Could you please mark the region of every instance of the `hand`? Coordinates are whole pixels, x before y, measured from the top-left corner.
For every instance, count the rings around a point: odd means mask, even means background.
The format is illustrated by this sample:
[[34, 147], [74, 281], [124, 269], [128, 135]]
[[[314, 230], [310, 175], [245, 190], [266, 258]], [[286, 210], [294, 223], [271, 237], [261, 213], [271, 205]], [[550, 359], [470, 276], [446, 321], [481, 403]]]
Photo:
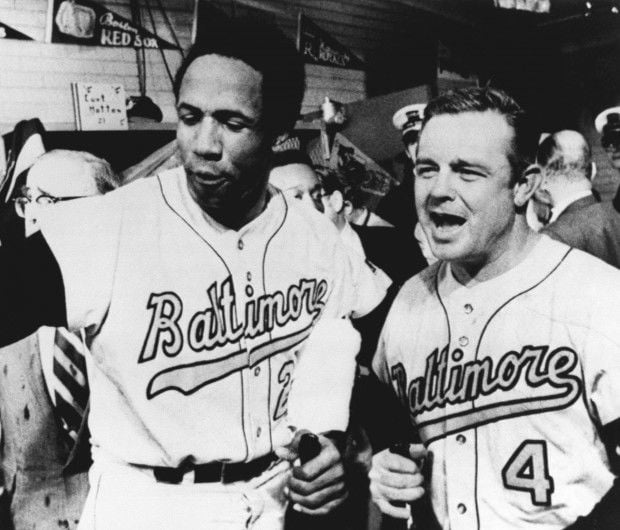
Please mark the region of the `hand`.
[[[348, 493], [345, 482], [345, 473], [341, 456], [334, 442], [322, 435], [318, 435], [321, 448], [320, 453], [313, 459], [302, 465], [295, 465], [287, 485], [287, 496], [293, 504], [293, 508], [301, 512], [316, 515], [323, 515], [329, 513], [345, 501]], [[291, 461], [297, 460], [298, 455], [297, 451], [301, 435], [308, 431], [297, 431], [293, 440], [288, 446], [276, 450], [277, 455], [282, 458]]]
[[401, 519], [408, 519], [410, 514], [409, 506], [394, 506], [391, 502], [396, 501], [409, 503], [421, 498], [424, 494], [423, 484], [424, 480], [421, 471], [421, 466], [416, 461], [426, 456], [427, 452], [422, 444], [411, 444], [409, 448], [411, 459], [392, 453], [387, 449], [373, 456], [371, 470], [369, 474], [371, 495], [374, 502], [384, 514]]

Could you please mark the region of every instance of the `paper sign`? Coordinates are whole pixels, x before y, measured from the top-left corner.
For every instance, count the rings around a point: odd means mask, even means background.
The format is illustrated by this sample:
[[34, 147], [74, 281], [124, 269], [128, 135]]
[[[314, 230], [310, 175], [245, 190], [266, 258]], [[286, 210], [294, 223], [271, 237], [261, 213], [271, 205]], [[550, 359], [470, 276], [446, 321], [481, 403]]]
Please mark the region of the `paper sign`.
[[77, 82], [72, 84], [72, 88], [76, 123], [76, 129], [81, 130], [128, 130], [128, 124], [126, 106], [126, 99], [124, 86], [120, 84], [100, 84]]

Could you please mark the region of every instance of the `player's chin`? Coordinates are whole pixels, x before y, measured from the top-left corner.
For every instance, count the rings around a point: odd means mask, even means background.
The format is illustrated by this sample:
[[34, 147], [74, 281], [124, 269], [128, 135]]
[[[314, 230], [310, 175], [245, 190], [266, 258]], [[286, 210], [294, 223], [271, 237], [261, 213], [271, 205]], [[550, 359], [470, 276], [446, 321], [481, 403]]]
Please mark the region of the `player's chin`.
[[459, 239], [447, 240], [444, 239], [438, 240], [432, 237], [429, 240], [429, 244], [432, 253], [438, 260], [445, 261], [458, 261], [464, 258], [467, 254], [464, 242]]

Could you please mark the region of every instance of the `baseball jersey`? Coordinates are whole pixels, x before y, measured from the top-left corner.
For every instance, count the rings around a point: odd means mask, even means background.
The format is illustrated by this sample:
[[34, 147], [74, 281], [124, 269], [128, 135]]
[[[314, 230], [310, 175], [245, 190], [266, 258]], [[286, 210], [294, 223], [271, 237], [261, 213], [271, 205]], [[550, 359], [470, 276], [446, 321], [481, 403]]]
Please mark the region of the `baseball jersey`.
[[530, 254], [513, 269], [488, 281], [464, 286], [454, 278], [449, 264], [438, 262], [404, 284], [387, 318], [373, 366], [378, 376], [392, 387], [407, 408], [413, 425], [433, 455], [430, 488], [432, 505], [442, 528], [491, 530], [523, 528], [562, 529], [590, 511], [612, 485], [613, 478], [598, 429], [620, 417], [620, 272], [591, 256], [542, 236]]
[[370, 311], [383, 297], [384, 289], [374, 281], [374, 273], [361, 259], [355, 264], [341, 250], [338, 233], [326, 217], [286, 203], [280, 192], [270, 188], [270, 200], [261, 215], [237, 231], [223, 227], [206, 215], [190, 197], [183, 168], [174, 169], [155, 177], [140, 180], [107, 195], [61, 204], [41, 220], [42, 232], [61, 268], [65, 291], [68, 328], [85, 329], [92, 358], [88, 366], [91, 401], [89, 421], [94, 457], [144, 465], [178, 466], [181, 462], [248, 461], [269, 453], [286, 429], [287, 402], [297, 358], [317, 320]]

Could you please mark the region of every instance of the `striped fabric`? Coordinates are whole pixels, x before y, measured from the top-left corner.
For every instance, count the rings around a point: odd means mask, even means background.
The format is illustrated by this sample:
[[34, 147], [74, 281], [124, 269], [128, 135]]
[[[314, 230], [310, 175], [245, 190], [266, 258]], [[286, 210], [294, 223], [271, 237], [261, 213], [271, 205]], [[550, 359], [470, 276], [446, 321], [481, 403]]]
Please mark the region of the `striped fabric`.
[[57, 328], [55, 333], [53, 365], [53, 399], [55, 408], [64, 430], [75, 444], [77, 437], [87, 406], [89, 394], [86, 373], [85, 353], [86, 348], [81, 337], [63, 328]]

